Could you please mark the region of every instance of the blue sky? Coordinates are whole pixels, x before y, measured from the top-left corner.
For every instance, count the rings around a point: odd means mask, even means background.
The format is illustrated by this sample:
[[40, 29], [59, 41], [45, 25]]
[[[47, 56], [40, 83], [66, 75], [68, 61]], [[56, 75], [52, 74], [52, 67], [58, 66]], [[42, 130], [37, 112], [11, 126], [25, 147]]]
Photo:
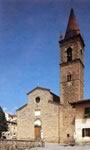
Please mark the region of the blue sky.
[[59, 96], [60, 86], [59, 84], [60, 82], [59, 66], [60, 60], [60, 51], [58, 42], [59, 40], [60, 34], [65, 32], [66, 28], [71, 7], [73, 7], [79, 24], [80, 26], [81, 32], [85, 41], [86, 46], [85, 49], [85, 98], [90, 98], [90, 91], [89, 93], [90, 85], [90, 45], [90, 4], [89, 0], [32, 0], [0, 0], [0, 105], [5, 108], [10, 112], [15, 112], [15, 109], [21, 106], [27, 102], [27, 98], [26, 93], [28, 92], [37, 86], [40, 86], [48, 88]]

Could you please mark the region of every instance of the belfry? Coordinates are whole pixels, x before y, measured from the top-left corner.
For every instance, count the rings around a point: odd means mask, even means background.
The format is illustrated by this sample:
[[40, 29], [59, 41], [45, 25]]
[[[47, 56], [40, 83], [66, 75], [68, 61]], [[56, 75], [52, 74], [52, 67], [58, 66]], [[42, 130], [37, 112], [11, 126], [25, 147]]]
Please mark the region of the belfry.
[[[84, 83], [83, 79], [84, 73], [84, 59], [83, 61], [84, 53], [84, 42], [82, 37], [80, 31], [73, 9], [71, 9], [71, 10], [67, 27], [66, 31], [65, 36], [64, 38], [60, 40], [61, 59], [60, 66], [60, 73], [61, 77], [60, 88], [60, 101], [62, 106], [61, 111], [60, 111], [62, 115], [61, 114], [60, 129], [61, 141], [64, 142], [65, 140], [72, 139], [74, 132], [74, 126], [75, 114], [75, 110], [71, 108], [70, 104], [68, 103], [75, 101], [77, 101], [83, 99], [83, 89]], [[63, 132], [64, 130], [64, 134]]]

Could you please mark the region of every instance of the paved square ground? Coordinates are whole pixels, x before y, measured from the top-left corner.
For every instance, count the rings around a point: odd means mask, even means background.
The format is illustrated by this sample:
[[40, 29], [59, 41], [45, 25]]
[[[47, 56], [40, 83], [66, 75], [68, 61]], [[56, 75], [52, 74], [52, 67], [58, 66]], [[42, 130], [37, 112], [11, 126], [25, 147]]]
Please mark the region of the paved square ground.
[[45, 147], [39, 148], [40, 147], [36, 148], [32, 148], [32, 150], [90, 150], [90, 145], [86, 145], [72, 146], [64, 146], [57, 144], [45, 144]]

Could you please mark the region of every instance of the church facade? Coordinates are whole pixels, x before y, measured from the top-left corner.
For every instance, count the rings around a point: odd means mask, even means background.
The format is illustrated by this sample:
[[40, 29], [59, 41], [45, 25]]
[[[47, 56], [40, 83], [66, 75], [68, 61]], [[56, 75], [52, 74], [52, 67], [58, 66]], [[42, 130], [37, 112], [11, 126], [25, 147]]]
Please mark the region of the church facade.
[[[39, 87], [37, 87], [31, 91], [27, 94], [28, 100], [27, 104], [21, 107], [17, 110], [17, 139], [34, 139], [38, 140], [43, 139], [48, 142], [57, 142], [66, 144], [75, 142], [75, 140], [78, 142], [78, 135], [76, 132], [78, 131], [76, 127], [76, 119], [78, 114], [76, 112], [78, 103], [82, 102], [83, 104], [84, 100], [86, 104], [87, 107], [88, 105], [88, 113], [90, 109], [89, 105], [90, 101], [85, 101], [84, 98], [84, 67], [84, 45], [85, 47], [84, 41], [80, 32], [80, 29], [77, 23], [77, 21], [73, 9], [71, 9], [65, 36], [60, 38], [59, 45], [60, 43], [60, 97], [51, 92], [50, 90], [45, 88]], [[80, 133], [81, 135], [80, 142], [84, 141], [83, 138], [84, 131], [83, 126]], [[84, 106], [82, 112], [84, 112], [85, 107]], [[75, 135], [77, 135], [77, 138], [75, 139]], [[88, 121], [90, 121], [88, 116]], [[88, 136], [90, 136], [89, 133]]]
[[45, 141], [52, 142], [60, 142], [58, 141], [59, 133], [59, 117], [60, 119], [59, 113], [60, 115], [59, 110], [60, 110], [59, 108], [60, 102], [59, 97], [54, 94], [48, 89], [46, 89], [41, 87], [37, 87], [27, 94], [28, 100], [27, 104], [17, 110], [17, 138], [20, 139], [28, 139], [32, 140], [37, 139], [35, 140], [45, 139]]

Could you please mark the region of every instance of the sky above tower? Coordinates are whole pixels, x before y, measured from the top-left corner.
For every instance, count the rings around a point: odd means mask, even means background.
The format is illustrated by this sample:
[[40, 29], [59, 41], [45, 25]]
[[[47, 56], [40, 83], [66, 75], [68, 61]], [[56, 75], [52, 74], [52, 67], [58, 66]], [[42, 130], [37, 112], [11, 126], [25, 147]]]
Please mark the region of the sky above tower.
[[84, 78], [85, 80], [84, 84], [85, 90], [85, 98], [90, 98], [90, 93], [89, 89], [90, 81], [89, 82], [90, 74], [90, 16], [90, 4], [89, 0], [30, 0], [0, 0], [0, 105], [9, 112], [15, 112], [15, 108], [16, 109], [21, 106], [27, 102], [27, 98], [26, 94], [31, 90], [37, 86], [41, 86], [50, 89], [59, 96], [60, 90], [60, 70], [59, 72], [60, 56], [59, 42], [60, 35], [65, 33], [69, 17], [70, 9], [73, 7], [78, 23], [80, 27], [80, 30], [85, 42], [85, 57], [84, 61], [85, 65], [85, 70], [84, 68], [85, 74]]

